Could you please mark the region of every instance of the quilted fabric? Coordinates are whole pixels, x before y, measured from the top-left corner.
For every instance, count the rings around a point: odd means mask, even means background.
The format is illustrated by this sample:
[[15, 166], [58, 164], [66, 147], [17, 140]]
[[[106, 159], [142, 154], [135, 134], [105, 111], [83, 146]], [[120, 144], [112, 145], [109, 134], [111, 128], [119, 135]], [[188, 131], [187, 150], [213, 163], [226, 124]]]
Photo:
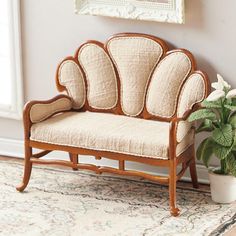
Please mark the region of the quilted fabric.
[[[65, 112], [67, 113], [57, 115], [42, 122], [35, 124], [31, 127], [31, 135], [30, 139], [32, 140], [49, 143], [98, 150], [109, 151], [139, 156], [164, 159], [168, 159], [169, 135], [169, 123], [147, 120], [119, 115], [90, 112]], [[193, 141], [193, 132], [190, 132], [177, 147], [177, 155], [184, 151]]]
[[[86, 105], [99, 110], [118, 108], [115, 112], [120, 112], [120, 106], [125, 116], [110, 114], [85, 112], [81, 113], [73, 113], [69, 112], [48, 118], [57, 109], [66, 109], [72, 105], [59, 103], [43, 106], [38, 104], [33, 107], [30, 116], [34, 124], [31, 131], [31, 140], [97, 150], [102, 150], [154, 158], [168, 159], [169, 139], [169, 123], [138, 119], [134, 117], [141, 114], [145, 106], [145, 111], [155, 116], [170, 118], [176, 115], [180, 117], [196, 103], [200, 102], [206, 95], [206, 83], [201, 73], [192, 73], [193, 69], [192, 60], [184, 50], [175, 50], [166, 53], [166, 48], [161, 41], [140, 35], [117, 35], [110, 39], [105, 46], [95, 41], [91, 41], [81, 46], [77, 54], [78, 58], [65, 60], [59, 68], [58, 79], [60, 84], [66, 87], [73, 100], [72, 107], [76, 109], [83, 107], [87, 98]], [[193, 124], [182, 120], [177, 126], [177, 155], [184, 151], [194, 141]]]
[[87, 96], [89, 105], [94, 108], [101, 109], [109, 109], [115, 107], [117, 103], [118, 97], [117, 80], [115, 72], [111, 60], [104, 50], [104, 49], [97, 45], [92, 43], [84, 45], [80, 50], [78, 55], [78, 59], [85, 73], [87, 82]]
[[73, 108], [78, 109], [82, 107], [84, 105], [86, 97], [85, 85], [83, 76], [81, 71], [78, 65], [72, 60], [66, 60], [60, 65], [59, 70], [59, 76], [58, 74], [60, 84], [66, 87], [68, 93], [73, 100]]
[[183, 116], [185, 112], [189, 109], [196, 103], [200, 102], [204, 99], [205, 93], [205, 85], [204, 80], [201, 74], [195, 73], [189, 77], [184, 85], [182, 90], [180, 96], [178, 107], [177, 114], [179, 117]]
[[178, 96], [180, 91], [181, 86], [191, 70], [192, 66], [190, 60], [186, 54], [182, 52], [175, 52], [166, 56], [158, 65], [154, 72], [148, 89], [147, 96], [147, 100], [146, 104], [148, 112], [154, 115], [165, 117], [169, 117], [173, 116], [176, 108]]
[[[200, 102], [204, 99], [205, 93], [205, 85], [204, 80], [201, 74], [197, 73], [193, 73], [187, 80], [184, 85], [181, 92], [178, 105], [177, 114], [178, 117], [182, 117], [187, 110], [192, 108], [192, 106], [196, 103]], [[177, 130], [177, 141], [181, 141], [184, 137], [189, 131], [193, 124], [187, 121], [183, 121], [179, 123]]]
[[139, 114], [142, 110], [144, 106], [144, 102], [146, 93], [147, 84], [149, 80], [151, 73], [155, 66], [158, 62], [163, 53], [163, 49], [160, 44], [150, 39], [142, 37], [119, 37], [110, 40], [107, 45], [109, 53], [111, 56], [115, 64], [118, 71], [121, 84], [121, 103], [123, 111], [126, 115], [135, 116]]
[[69, 110], [72, 108], [72, 103], [70, 99], [66, 98], [59, 98], [59, 99], [49, 104], [39, 104], [41, 103], [35, 104], [33, 105], [30, 110], [30, 119], [32, 123], [37, 123], [42, 121], [54, 114], [56, 112], [61, 112]]

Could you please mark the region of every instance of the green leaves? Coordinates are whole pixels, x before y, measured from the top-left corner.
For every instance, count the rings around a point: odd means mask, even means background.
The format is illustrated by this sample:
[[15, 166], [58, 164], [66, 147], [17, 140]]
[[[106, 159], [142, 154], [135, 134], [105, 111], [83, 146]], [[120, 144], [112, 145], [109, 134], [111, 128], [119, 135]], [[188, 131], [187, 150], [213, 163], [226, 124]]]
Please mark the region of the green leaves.
[[198, 160], [202, 160], [206, 167], [210, 166], [209, 165], [210, 160], [212, 156], [213, 152], [214, 143], [212, 139], [210, 138], [206, 138], [199, 146], [197, 150], [196, 155]]
[[231, 98], [231, 103], [232, 105], [236, 105], [236, 98]]
[[231, 116], [229, 120], [229, 122], [234, 130], [235, 128], [236, 130], [236, 114], [232, 116]]
[[231, 153], [233, 146], [232, 144], [230, 147], [224, 147], [220, 145], [215, 144], [213, 148], [213, 151], [216, 156], [221, 160], [223, 160]]
[[233, 155], [233, 152], [234, 142], [228, 147], [223, 146], [215, 142], [212, 137], [207, 137], [209, 138], [204, 139], [202, 143], [199, 146], [196, 153], [197, 159], [202, 161], [207, 168], [209, 167], [209, 162], [214, 153], [215, 155], [215, 156], [221, 160], [223, 160], [226, 162], [231, 155]]
[[234, 105], [225, 105], [223, 106], [231, 111], [236, 111], [236, 106]]
[[231, 145], [233, 141], [233, 133], [232, 126], [229, 124], [225, 124], [227, 125], [223, 125], [219, 128], [216, 128], [212, 133], [212, 137], [215, 142], [223, 146], [227, 147], [231, 146]]
[[227, 159], [226, 163], [227, 169], [229, 173], [230, 174], [231, 174], [236, 177], [236, 159], [234, 155], [233, 154], [232, 152], [231, 154]]
[[215, 120], [216, 118], [216, 114], [212, 111], [208, 109], [201, 109], [199, 110], [198, 110], [194, 112], [189, 116], [188, 121], [190, 122], [202, 119], [206, 119]]
[[230, 174], [236, 177], [236, 98], [226, 98], [219, 99], [215, 101], [208, 101], [204, 100], [201, 104], [203, 108], [194, 112], [189, 116], [188, 121], [191, 122], [199, 120], [203, 120], [200, 125], [196, 130], [196, 134], [203, 131], [212, 132], [210, 137], [204, 139], [197, 149], [197, 159], [202, 161], [207, 168], [212, 156], [216, 156], [220, 161], [221, 164], [220, 173], [226, 174]]
[[213, 122], [211, 120], [207, 119], [205, 119], [196, 130], [196, 133], [202, 132], [203, 131], [210, 132], [214, 130], [213, 126]]
[[212, 102], [205, 100], [201, 103], [201, 105], [206, 108], [221, 108], [221, 104], [220, 101], [216, 101]]

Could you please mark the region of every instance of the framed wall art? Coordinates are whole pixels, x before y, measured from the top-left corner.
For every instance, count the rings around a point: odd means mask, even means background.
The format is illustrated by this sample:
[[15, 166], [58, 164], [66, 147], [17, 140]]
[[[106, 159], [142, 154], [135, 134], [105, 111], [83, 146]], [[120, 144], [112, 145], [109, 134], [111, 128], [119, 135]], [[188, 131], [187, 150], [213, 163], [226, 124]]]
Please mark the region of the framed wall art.
[[180, 23], [180, 24], [184, 23], [184, 0], [75, 0], [76, 13], [80, 14], [89, 15], [97, 15], [115, 17], [130, 19], [143, 20], [156, 21], [172, 23]]

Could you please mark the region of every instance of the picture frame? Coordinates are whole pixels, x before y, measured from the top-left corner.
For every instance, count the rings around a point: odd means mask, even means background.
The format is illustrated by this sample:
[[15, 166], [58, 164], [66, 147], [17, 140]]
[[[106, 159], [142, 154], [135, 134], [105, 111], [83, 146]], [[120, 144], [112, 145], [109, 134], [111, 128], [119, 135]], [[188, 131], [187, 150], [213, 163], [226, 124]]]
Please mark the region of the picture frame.
[[105, 16], [121, 18], [130, 19], [141, 20], [154, 21], [183, 24], [185, 20], [185, 13], [184, 0], [75, 0], [75, 12], [79, 14], [86, 15], [90, 15]]

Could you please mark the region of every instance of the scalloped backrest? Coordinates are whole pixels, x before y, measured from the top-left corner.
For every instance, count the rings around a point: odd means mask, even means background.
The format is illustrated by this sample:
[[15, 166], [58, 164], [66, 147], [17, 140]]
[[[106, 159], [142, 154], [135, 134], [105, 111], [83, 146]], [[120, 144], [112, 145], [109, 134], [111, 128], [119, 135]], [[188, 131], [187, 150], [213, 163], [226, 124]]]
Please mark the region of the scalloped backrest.
[[80, 49], [77, 54], [77, 58], [84, 72], [87, 84], [87, 100], [89, 106], [95, 109], [105, 109], [105, 110], [113, 108], [116, 106], [118, 99], [118, 90], [116, 74], [112, 62], [110, 58], [102, 47], [95, 43], [88, 43], [83, 45]]
[[[76, 53], [75, 58], [70, 57], [65, 59], [58, 67], [57, 76], [57, 86], [60, 91], [66, 90], [73, 100], [73, 108], [93, 111], [110, 112], [131, 116], [152, 119], [162, 118], [166, 120], [183, 113], [191, 101], [201, 101], [207, 94], [207, 85], [208, 81], [206, 77], [203, 73], [195, 73], [195, 62], [191, 53], [183, 49], [169, 51], [165, 42], [160, 39], [153, 36], [140, 34], [127, 33], [115, 35], [104, 44], [96, 41], [89, 41], [81, 46]], [[191, 97], [191, 92], [183, 92], [186, 88], [190, 89], [190, 84], [194, 90], [199, 92]]]
[[149, 80], [152, 72], [154, 68], [157, 64], [164, 53], [164, 49], [161, 44], [161, 43], [153, 39], [140, 36], [120, 36], [112, 38], [108, 41], [107, 46], [108, 51], [111, 57], [114, 62], [117, 69], [120, 81], [120, 93], [121, 105], [123, 112], [127, 115], [132, 116], [136, 116], [140, 114], [144, 108], [146, 91]]
[[84, 106], [85, 102], [86, 92], [86, 88], [83, 76], [83, 74], [76, 61], [72, 58], [68, 58], [63, 61], [60, 65], [57, 74], [57, 84], [60, 91], [66, 90], [69, 96], [72, 98], [73, 102], [73, 108], [78, 109], [82, 108]]
[[178, 96], [180, 92], [182, 86], [187, 77], [192, 70], [194, 66], [190, 58], [185, 52], [181, 51], [173, 51], [165, 56], [165, 57], [158, 65], [155, 69], [153, 74], [151, 80], [147, 93], [147, 99], [146, 103], [147, 111], [152, 115], [163, 117], [172, 117], [175, 113], [176, 108], [178, 100]]

